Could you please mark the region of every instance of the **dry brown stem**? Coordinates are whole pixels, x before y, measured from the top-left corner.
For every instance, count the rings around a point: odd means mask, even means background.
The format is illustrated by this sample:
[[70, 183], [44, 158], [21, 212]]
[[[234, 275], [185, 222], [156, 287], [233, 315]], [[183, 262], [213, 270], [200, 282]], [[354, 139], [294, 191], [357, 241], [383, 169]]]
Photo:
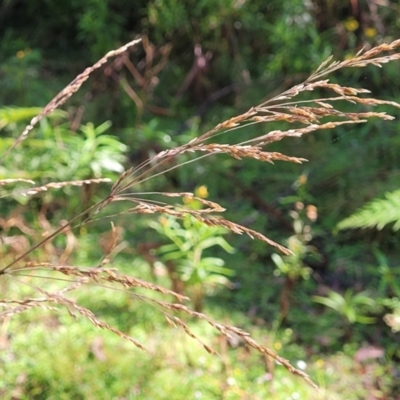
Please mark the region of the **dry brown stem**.
[[62, 188], [68, 186], [80, 186], [92, 184], [103, 183], [107, 183], [112, 181], [108, 178], [99, 178], [95, 179], [89, 179], [72, 181], [58, 182], [52, 182], [48, 184], [41, 186], [32, 188], [18, 192], [18, 194], [25, 196], [34, 195], [40, 192], [44, 192], [50, 189], [57, 189]]

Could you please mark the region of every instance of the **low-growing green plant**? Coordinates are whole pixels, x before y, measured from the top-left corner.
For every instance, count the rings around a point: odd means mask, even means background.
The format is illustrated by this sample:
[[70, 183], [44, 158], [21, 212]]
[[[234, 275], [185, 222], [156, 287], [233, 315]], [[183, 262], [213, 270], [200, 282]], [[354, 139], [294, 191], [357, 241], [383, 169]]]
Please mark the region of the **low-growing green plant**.
[[215, 290], [217, 285], [229, 286], [230, 282], [228, 277], [233, 275], [232, 269], [225, 267], [225, 261], [218, 257], [208, 257], [203, 254], [211, 247], [219, 246], [226, 251], [231, 253], [235, 251], [222, 236], [228, 232], [225, 228], [205, 225], [190, 215], [186, 215], [181, 221], [172, 216], [160, 217], [158, 221], [151, 221], [149, 225], [172, 243], [160, 246], [157, 253], [167, 269], [175, 291], [179, 291], [180, 286], [185, 288], [181, 292], [191, 296], [195, 311], [201, 312], [203, 308], [203, 299], [206, 294], [212, 294]]
[[312, 239], [312, 234], [311, 223], [317, 219], [317, 208], [313, 205], [309, 205], [305, 208], [303, 202], [297, 201], [295, 205], [296, 210], [293, 210], [289, 213], [293, 220], [293, 226], [294, 234], [287, 239], [287, 247], [292, 253], [288, 255], [280, 255], [274, 252], [271, 257], [276, 266], [274, 273], [275, 276], [284, 276], [285, 281], [281, 292], [280, 305], [280, 310], [281, 318], [285, 318], [289, 312], [291, 300], [290, 301], [291, 294], [296, 284], [302, 280], [308, 280], [313, 270], [306, 264], [306, 258], [310, 259], [314, 258], [318, 259], [319, 255], [317, 249], [313, 246], [309, 244]]
[[349, 288], [344, 295], [334, 291], [329, 291], [327, 297], [319, 296], [313, 296], [313, 300], [318, 303], [322, 304], [336, 311], [351, 324], [357, 323], [366, 324], [376, 323], [377, 319], [368, 315], [376, 306], [376, 302], [367, 291], [355, 293]]
[[[222, 338], [215, 336], [213, 329], [197, 320], [189, 321], [189, 327], [194, 333], [216, 346], [222, 356], [216, 357], [203, 351], [202, 347], [193, 342], [182, 332], [164, 324], [160, 315], [149, 307], [143, 312], [143, 304], [128, 301], [130, 314], [137, 318], [153, 319], [155, 327], [137, 323], [129, 329], [130, 334], [150, 342], [149, 353], [144, 357], [141, 350], [133, 348], [110, 332], [93, 330], [87, 320], [76, 321], [66, 312], [59, 312], [56, 317], [51, 310], [32, 310], [30, 318], [23, 314], [14, 317], [1, 331], [11, 333], [7, 349], [2, 350], [2, 361], [7, 362], [7, 368], [0, 368], [0, 394], [2, 398], [40, 399], [56, 399], [67, 400], [72, 398], [93, 400], [105, 398], [163, 399], [168, 398], [185, 400], [199, 397], [211, 400], [247, 397], [256, 400], [269, 399], [274, 400], [302, 398], [340, 400], [346, 392], [351, 400], [364, 397], [366, 390], [354, 369], [354, 360], [352, 356], [342, 353], [336, 356], [321, 356], [305, 362], [306, 355], [303, 348], [293, 343], [295, 333], [288, 328], [276, 334], [271, 332], [264, 326], [253, 326], [249, 318], [233, 311], [230, 316], [233, 323], [247, 327], [254, 338], [262, 342], [266, 336], [274, 336], [273, 347], [281, 352], [297, 366], [314, 375], [320, 388], [318, 392], [301, 381], [292, 378], [282, 365], [275, 364], [273, 370], [267, 370], [257, 354], [249, 352], [242, 346], [224, 348]], [[120, 322], [121, 315], [113, 308], [122, 302], [126, 304], [127, 293], [111, 293], [97, 288], [91, 293], [79, 293], [80, 300], [93, 307], [103, 304], [114, 310], [115, 323]], [[385, 380], [394, 381], [388, 365], [379, 365], [385, 369]], [[51, 331], [43, 328], [43, 324], [50, 326]], [[378, 367], [379, 363], [370, 363], [371, 367]], [[220, 311], [217, 318], [225, 318]], [[44, 351], [47, 347], [58, 351]]]
[[[68, 128], [65, 123], [52, 123], [47, 119], [42, 119], [39, 128], [36, 133], [36, 137], [28, 137], [15, 153], [15, 159], [6, 158], [3, 163], [0, 173], [4, 177], [20, 177], [24, 173], [34, 179], [39, 179], [44, 182], [51, 180], [55, 181], [78, 180], [94, 177], [95, 178], [110, 177], [114, 174], [122, 173], [124, 169], [123, 164], [126, 160], [124, 153], [128, 148], [115, 137], [104, 134], [111, 126], [111, 122], [107, 121], [96, 127], [91, 123], [79, 126], [76, 132]], [[0, 147], [5, 149], [13, 143], [15, 135], [19, 132], [21, 121], [26, 120], [32, 115], [36, 115], [39, 109], [35, 108], [14, 108], [0, 109], [0, 130], [2, 126], [7, 132], [8, 137], [1, 138]], [[65, 119], [65, 113], [57, 112], [58, 119]], [[19, 160], [16, 167], [14, 159]]]
[[374, 265], [371, 269], [372, 274], [379, 277], [379, 283], [377, 287], [377, 292], [380, 297], [383, 298], [387, 296], [391, 296], [400, 297], [400, 266], [391, 266], [388, 259], [386, 255], [377, 249], [374, 249], [374, 254], [378, 262], [378, 266]]
[[[379, 230], [390, 224], [394, 223], [392, 230], [397, 231], [400, 227], [400, 189], [386, 194], [384, 199], [374, 199], [352, 215], [340, 222], [337, 226], [338, 230], [359, 228], [363, 229], [370, 228], [375, 228]], [[400, 271], [399, 267], [390, 266], [387, 258], [385, 254], [375, 247], [374, 254], [380, 266], [374, 268], [379, 275], [379, 279], [378, 292], [381, 297], [380, 304], [391, 309], [392, 313], [387, 313], [384, 317], [385, 322], [396, 334], [400, 329], [400, 288], [399, 283]]]

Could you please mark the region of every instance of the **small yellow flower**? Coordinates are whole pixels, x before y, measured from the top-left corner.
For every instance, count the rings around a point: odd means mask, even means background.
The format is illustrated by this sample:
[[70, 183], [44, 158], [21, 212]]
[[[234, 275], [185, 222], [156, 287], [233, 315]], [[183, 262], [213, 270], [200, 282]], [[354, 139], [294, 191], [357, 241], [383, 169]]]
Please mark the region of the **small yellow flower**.
[[320, 359], [318, 359], [315, 363], [316, 367], [320, 368], [324, 366], [324, 360]]
[[364, 29], [364, 35], [369, 38], [372, 38], [376, 36], [377, 34], [377, 30], [375, 28], [371, 27]]
[[353, 32], [358, 29], [359, 25], [358, 21], [354, 18], [348, 18], [343, 24], [346, 30], [350, 32]]
[[278, 341], [279, 342], [275, 342], [274, 344], [274, 348], [279, 351], [282, 347], [282, 343]]
[[25, 57], [25, 51], [21, 50], [17, 52], [16, 55], [17, 58], [21, 59]]
[[208, 190], [206, 186], [204, 185], [203, 185], [196, 188], [195, 193], [197, 197], [203, 198], [207, 198], [209, 194], [208, 195]]

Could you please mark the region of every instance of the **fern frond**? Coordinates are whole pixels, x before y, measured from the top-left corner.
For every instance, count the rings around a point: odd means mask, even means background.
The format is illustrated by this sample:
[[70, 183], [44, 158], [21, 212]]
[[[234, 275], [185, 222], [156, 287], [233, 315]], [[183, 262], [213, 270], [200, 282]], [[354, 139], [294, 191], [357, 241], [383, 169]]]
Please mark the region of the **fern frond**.
[[395, 191], [386, 193], [384, 199], [374, 199], [352, 215], [337, 224], [337, 230], [360, 228], [369, 228], [376, 227], [379, 231], [387, 225], [394, 222], [393, 230], [396, 231], [400, 228], [400, 189]]

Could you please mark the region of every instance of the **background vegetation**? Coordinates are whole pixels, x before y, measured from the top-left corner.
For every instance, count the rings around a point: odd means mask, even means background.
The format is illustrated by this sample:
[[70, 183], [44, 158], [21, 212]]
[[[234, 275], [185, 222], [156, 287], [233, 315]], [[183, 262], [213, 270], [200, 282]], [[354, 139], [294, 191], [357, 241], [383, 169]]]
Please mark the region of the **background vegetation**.
[[[288, 246], [295, 256], [283, 256], [263, 243], [219, 229], [202, 231], [194, 221], [141, 217], [132, 222], [117, 217], [118, 227], [110, 237], [110, 221], [102, 219], [88, 229], [81, 228], [78, 244], [73, 234], [64, 234], [35, 254], [41, 260], [56, 258], [78, 265], [93, 265], [107, 253], [116, 234], [119, 243], [113, 251], [118, 266], [125, 272], [194, 296], [194, 307], [220, 320], [251, 332], [253, 336], [311, 375], [323, 391], [319, 394], [269, 359], [250, 353], [237, 337], [228, 341], [199, 322], [190, 322], [190, 329], [218, 350], [220, 357], [209, 355], [201, 346], [165, 323], [164, 317], [151, 307], [125, 294], [99, 289], [79, 293], [79, 301], [98, 315], [147, 345], [151, 354], [146, 354], [108, 333], [99, 332], [86, 321], [49, 309], [35, 309], [10, 318], [3, 314], [0, 330], [0, 392], [3, 398], [27, 399], [172, 398], [236, 399], [291, 398], [398, 399], [400, 291], [399, 242], [398, 226], [400, 138], [399, 124], [375, 119], [367, 124], [339, 128], [273, 144], [272, 150], [309, 159], [304, 165], [285, 163], [266, 165], [247, 159], [238, 164], [227, 158], [217, 157], [182, 168], [144, 184], [142, 190], [164, 192], [194, 191], [200, 199], [210, 198], [227, 208], [226, 216]], [[1, 154], [12, 144], [32, 117], [79, 73], [110, 50], [140, 36], [144, 44], [122, 54], [94, 73], [80, 91], [58, 112], [40, 122], [31, 138], [21, 143], [0, 165], [0, 179], [34, 179], [39, 186], [50, 182], [109, 178], [114, 180], [125, 169], [136, 166], [158, 152], [185, 143], [219, 123], [303, 81], [331, 53], [338, 59], [351, 58], [361, 49], [397, 39], [400, 26], [400, 9], [396, 1], [261, 1], [221, 0], [187, 1], [163, 0], [143, 1], [85, 0], [29, 2], [6, 0], [0, 4], [0, 140]], [[6, 262], [24, 253], [38, 238], [37, 234], [58, 226], [107, 194], [109, 187], [104, 181], [96, 185], [70, 186], [28, 197], [15, 190], [11, 197], [0, 197], [1, 258]], [[369, 89], [376, 98], [399, 101], [398, 62], [379, 68], [341, 70], [330, 78], [332, 82]], [[3, 298], [28, 290], [10, 279], [1, 283]], [[251, 127], [256, 134], [283, 127], [281, 123]], [[203, 262], [193, 268], [195, 256]], [[365, 210], [347, 218], [366, 204]]]

